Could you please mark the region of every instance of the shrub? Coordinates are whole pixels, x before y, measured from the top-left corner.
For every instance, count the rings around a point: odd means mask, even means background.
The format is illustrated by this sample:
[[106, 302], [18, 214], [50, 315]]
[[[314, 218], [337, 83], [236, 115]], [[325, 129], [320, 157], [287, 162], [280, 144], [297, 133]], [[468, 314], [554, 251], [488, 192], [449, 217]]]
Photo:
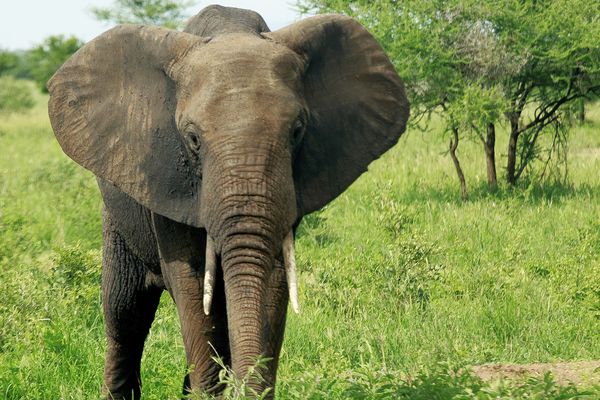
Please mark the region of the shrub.
[[34, 105], [34, 101], [32, 96], [31, 89], [28, 83], [24, 81], [16, 79], [10, 76], [0, 76], [0, 114], [4, 113], [21, 112], [31, 109]]
[[83, 45], [83, 41], [73, 36], [69, 37], [65, 37], [61, 35], [48, 36], [40, 45], [28, 51], [27, 60], [29, 65], [32, 78], [36, 83], [42, 92], [47, 93], [46, 83], [63, 63]]

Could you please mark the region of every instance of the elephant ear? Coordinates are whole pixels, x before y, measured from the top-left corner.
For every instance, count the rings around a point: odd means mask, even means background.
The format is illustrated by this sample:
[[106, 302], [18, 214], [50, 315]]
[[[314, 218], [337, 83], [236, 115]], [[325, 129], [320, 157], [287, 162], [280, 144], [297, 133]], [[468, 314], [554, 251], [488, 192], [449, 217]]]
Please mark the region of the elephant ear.
[[108, 31], [82, 47], [55, 74], [48, 83], [50, 97], [48, 106], [50, 119], [55, 134], [64, 152], [75, 161], [98, 176], [112, 183], [140, 203], [155, 212], [179, 222], [200, 226], [198, 199], [200, 181], [193, 171], [175, 125], [175, 83], [168, 75], [173, 64], [193, 47], [203, 44], [203, 38], [162, 28], [131, 25], [122, 25]]
[[382, 48], [368, 31], [351, 18], [339, 15], [323, 15], [306, 19], [277, 31], [263, 35], [287, 46], [305, 58], [307, 63], [304, 81], [304, 95], [310, 114], [306, 133], [294, 165], [294, 173], [301, 216], [322, 207], [341, 193], [367, 169], [368, 164], [394, 145], [404, 131], [409, 114], [409, 105], [402, 82]]

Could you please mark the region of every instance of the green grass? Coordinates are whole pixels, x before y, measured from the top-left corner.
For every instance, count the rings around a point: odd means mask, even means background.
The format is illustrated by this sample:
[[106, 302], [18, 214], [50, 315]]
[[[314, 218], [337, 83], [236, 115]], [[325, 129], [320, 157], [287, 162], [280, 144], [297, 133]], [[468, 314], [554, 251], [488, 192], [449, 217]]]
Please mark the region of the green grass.
[[[409, 131], [392, 151], [371, 166], [370, 171], [323, 211], [309, 216], [301, 225], [297, 246], [302, 314], [289, 314], [276, 394], [282, 399], [389, 399], [599, 398], [600, 388], [558, 387], [549, 376], [520, 383], [484, 383], [470, 373], [467, 366], [491, 362], [519, 363], [600, 359], [600, 134], [600, 106], [588, 111], [589, 122], [571, 133], [569, 185], [531, 185], [513, 190], [502, 186], [493, 194], [485, 189], [485, 165], [479, 143], [461, 143], [460, 154], [471, 191], [470, 201], [461, 202], [452, 164], [445, 152], [447, 140], [435, 132]], [[45, 97], [39, 96], [37, 109], [27, 114], [0, 118], [0, 318], [0, 399], [95, 399], [100, 393], [105, 345], [100, 299], [101, 202], [93, 176], [64, 157], [52, 134], [45, 111]], [[146, 399], [178, 398], [186, 366], [177, 318], [170, 298], [165, 295], [147, 343], [143, 365], [144, 395]], [[504, 163], [505, 136], [502, 130], [497, 145], [499, 171]]]

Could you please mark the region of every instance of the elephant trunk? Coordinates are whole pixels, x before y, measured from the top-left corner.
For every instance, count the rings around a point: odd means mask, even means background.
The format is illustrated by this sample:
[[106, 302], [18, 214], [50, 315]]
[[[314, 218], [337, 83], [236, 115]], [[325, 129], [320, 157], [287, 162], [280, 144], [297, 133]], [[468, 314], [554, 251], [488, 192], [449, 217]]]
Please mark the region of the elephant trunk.
[[[207, 269], [209, 276], [204, 279], [210, 283], [215, 260], [214, 253], [219, 254], [224, 281], [232, 370], [242, 378], [261, 356], [269, 356], [270, 341], [274, 340], [270, 335], [267, 313], [268, 294], [267, 289], [277, 256], [282, 253], [283, 240], [296, 219], [296, 205], [291, 166], [291, 155], [282, 142], [249, 142], [240, 135], [222, 139], [208, 147], [205, 159], [202, 205], [209, 237], [207, 249]], [[210, 312], [211, 290], [205, 290], [205, 312]], [[263, 389], [264, 383], [255, 382], [252, 386], [259, 391]]]
[[[293, 309], [295, 313], [299, 313], [298, 287], [296, 269], [294, 235], [291, 229], [284, 239], [282, 246], [282, 252], [290, 301]], [[216, 273], [216, 255], [214, 245], [214, 240], [208, 235], [206, 246], [204, 285], [203, 302], [204, 311], [206, 315], [210, 314], [215, 283], [214, 280]]]
[[[256, 362], [259, 356], [265, 355], [267, 340], [265, 328], [266, 315], [264, 306], [265, 302], [267, 282], [272, 269], [273, 261], [266, 238], [255, 234], [236, 234], [226, 239], [222, 249], [222, 263], [225, 285], [226, 303], [232, 361], [232, 369], [238, 376], [243, 377]], [[254, 383], [260, 386], [258, 382]]]

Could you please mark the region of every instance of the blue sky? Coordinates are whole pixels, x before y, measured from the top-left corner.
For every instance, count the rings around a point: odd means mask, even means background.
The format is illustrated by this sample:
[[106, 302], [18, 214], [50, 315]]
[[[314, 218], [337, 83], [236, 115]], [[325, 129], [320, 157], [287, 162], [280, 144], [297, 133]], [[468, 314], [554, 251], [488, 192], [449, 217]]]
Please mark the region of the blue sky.
[[[93, 6], [103, 7], [111, 5], [114, 0], [91, 0], [87, 1], [75, 0], [0, 0], [0, 49], [27, 49], [40, 42], [47, 36], [60, 34], [76, 36], [87, 41], [106, 30], [111, 26], [96, 21], [89, 10]], [[298, 19], [298, 15], [294, 8], [295, 0], [218, 0], [208, 1], [197, 1], [195, 7], [190, 8], [190, 14], [194, 14], [205, 6], [214, 3], [229, 6], [252, 9], [260, 13], [272, 30], [280, 28]]]

